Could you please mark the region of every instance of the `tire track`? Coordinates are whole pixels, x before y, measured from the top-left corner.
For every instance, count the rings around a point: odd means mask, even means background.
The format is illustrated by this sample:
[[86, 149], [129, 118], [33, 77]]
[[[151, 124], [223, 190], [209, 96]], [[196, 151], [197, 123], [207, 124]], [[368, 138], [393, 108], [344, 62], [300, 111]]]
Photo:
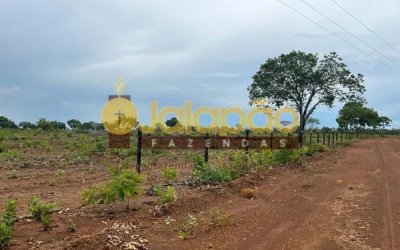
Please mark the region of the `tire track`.
[[[394, 229], [393, 222], [392, 202], [389, 185], [388, 170], [388, 164], [386, 160], [382, 151], [382, 148], [389, 144], [387, 139], [379, 142], [379, 144], [375, 144], [375, 148], [379, 159], [382, 164], [382, 169], [383, 169], [382, 173], [383, 177], [385, 194], [385, 216], [384, 220], [385, 224], [385, 236], [386, 240], [383, 244], [388, 244], [390, 246], [384, 245], [384, 249], [394, 249], [395, 245]], [[388, 150], [386, 150], [386, 154], [388, 154]]]

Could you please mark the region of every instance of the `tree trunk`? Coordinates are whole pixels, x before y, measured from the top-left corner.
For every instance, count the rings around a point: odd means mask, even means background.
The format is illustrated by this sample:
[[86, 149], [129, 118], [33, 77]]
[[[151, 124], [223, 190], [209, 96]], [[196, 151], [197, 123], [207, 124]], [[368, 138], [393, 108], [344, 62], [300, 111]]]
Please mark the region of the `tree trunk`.
[[302, 147], [303, 147], [303, 138], [305, 126], [305, 116], [306, 115], [302, 114], [300, 116], [300, 123], [298, 131], [298, 136], [299, 146]]

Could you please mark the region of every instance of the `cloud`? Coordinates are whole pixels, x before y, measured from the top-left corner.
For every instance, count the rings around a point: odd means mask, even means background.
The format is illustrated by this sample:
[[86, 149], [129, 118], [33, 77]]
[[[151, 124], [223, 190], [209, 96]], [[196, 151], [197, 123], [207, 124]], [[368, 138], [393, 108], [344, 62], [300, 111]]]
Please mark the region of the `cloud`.
[[[156, 99], [163, 105], [181, 105], [185, 99], [191, 99], [195, 105], [247, 106], [248, 96], [246, 88], [251, 82], [251, 77], [267, 59], [292, 50], [303, 50], [309, 52], [323, 54], [336, 50], [342, 56], [352, 72], [366, 74], [367, 95], [371, 105], [383, 113], [390, 109], [393, 120], [400, 120], [400, 112], [393, 108], [397, 102], [397, 76], [389, 69], [322, 30], [277, 1], [248, 0], [192, 1], [173, 0], [137, 1], [123, 0], [109, 1], [103, 0], [71, 1], [17, 1], [5, 0], [0, 2], [0, 42], [0, 104], [3, 113], [9, 114], [16, 120], [35, 120], [40, 117], [63, 120], [73, 117], [85, 120], [99, 120], [99, 114], [108, 94], [113, 94], [113, 86], [118, 76], [123, 76], [127, 84], [126, 93], [131, 94], [134, 101], [139, 107], [146, 107], [150, 101]], [[379, 34], [400, 49], [400, 34], [392, 31], [400, 29], [400, 2], [396, 0], [387, 0], [365, 4], [363, 0], [342, 2], [345, 7]], [[400, 63], [400, 57], [341, 10], [329, 2], [310, 0], [309, 2], [372, 45], [392, 60]], [[380, 57], [343, 33], [299, 1], [290, 0], [286, 1], [308, 16], [376, 57]], [[336, 126], [335, 118], [328, 109], [318, 109], [323, 125]]]
[[17, 86], [14, 86], [10, 87], [0, 87], [0, 96], [4, 97], [16, 94], [21, 91], [21, 87]]
[[199, 77], [202, 78], [231, 78], [240, 77], [241, 75], [236, 73], [222, 72], [217, 72], [215, 73], [208, 73], [196, 75]]

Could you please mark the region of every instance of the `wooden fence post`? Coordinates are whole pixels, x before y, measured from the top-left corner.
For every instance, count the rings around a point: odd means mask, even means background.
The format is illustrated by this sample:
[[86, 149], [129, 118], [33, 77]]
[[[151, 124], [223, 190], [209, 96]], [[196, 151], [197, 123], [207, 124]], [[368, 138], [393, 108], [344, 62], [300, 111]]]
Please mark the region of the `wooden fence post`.
[[136, 169], [137, 167], [137, 171], [140, 175], [141, 171], [141, 165], [142, 149], [142, 132], [138, 127], [137, 132], [137, 164]]
[[330, 142], [331, 134], [332, 133], [328, 132], [328, 139], [327, 137], [328, 143], [328, 147], [330, 144]]
[[270, 139], [270, 148], [272, 151], [273, 145], [273, 132], [271, 132]]
[[249, 148], [248, 143], [249, 145], [248, 139], [249, 141], [249, 135], [250, 131], [251, 130], [247, 129], [245, 131], [245, 139], [247, 140], [247, 144], [245, 148], [245, 154], [247, 154], [248, 156], [249, 152]]
[[205, 139], [205, 145], [204, 158], [204, 162], [208, 162], [209, 156], [209, 150], [207, 146], [207, 140], [209, 139], [209, 135], [207, 132]]

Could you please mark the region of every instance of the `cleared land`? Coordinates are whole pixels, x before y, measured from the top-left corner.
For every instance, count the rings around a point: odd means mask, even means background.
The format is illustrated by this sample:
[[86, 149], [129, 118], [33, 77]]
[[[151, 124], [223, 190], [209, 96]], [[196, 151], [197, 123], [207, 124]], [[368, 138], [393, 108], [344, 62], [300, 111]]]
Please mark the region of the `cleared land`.
[[[0, 200], [2, 204], [8, 198], [17, 198], [19, 216], [27, 214], [26, 206], [33, 195], [39, 195], [43, 200], [56, 202], [62, 210], [53, 214], [53, 228], [42, 232], [40, 223], [25, 218], [17, 222], [12, 236], [15, 242], [11, 249], [28, 249], [34, 247], [41, 249], [115, 249], [129, 247], [129, 242], [142, 242], [142, 248], [159, 249], [367, 249], [400, 249], [400, 139], [390, 138], [363, 140], [285, 166], [246, 175], [234, 181], [212, 186], [196, 186], [184, 185], [183, 181], [190, 175], [190, 164], [181, 152], [166, 156], [145, 155], [148, 162], [157, 157], [159, 166], [180, 163], [189, 167], [178, 169], [180, 180], [176, 186], [178, 198], [162, 216], [154, 216], [156, 197], [143, 194], [133, 202], [132, 210], [126, 211], [125, 204], [84, 206], [80, 193], [85, 188], [106, 182], [111, 177], [104, 161], [111, 162], [129, 156], [130, 152], [96, 153], [96, 149], [88, 149], [88, 155], [79, 155], [82, 145], [95, 145], [99, 140], [81, 135], [67, 136], [54, 134], [53, 144], [25, 148], [24, 157], [18, 155], [0, 160]], [[144, 190], [160, 180], [160, 169], [145, 171]], [[179, 230], [191, 223], [189, 213], [197, 222], [187, 240], [178, 239]], [[247, 199], [242, 191], [245, 187], [255, 189], [255, 199]], [[14, 143], [8, 142], [7, 146], [17, 152], [24, 140], [18, 139]], [[70, 218], [76, 225], [76, 232], [67, 232]], [[65, 173], [56, 175], [57, 169], [62, 169]], [[59, 148], [52, 146], [61, 141]], [[17, 176], [11, 172], [17, 168]], [[99, 141], [104, 143], [104, 138]]]

